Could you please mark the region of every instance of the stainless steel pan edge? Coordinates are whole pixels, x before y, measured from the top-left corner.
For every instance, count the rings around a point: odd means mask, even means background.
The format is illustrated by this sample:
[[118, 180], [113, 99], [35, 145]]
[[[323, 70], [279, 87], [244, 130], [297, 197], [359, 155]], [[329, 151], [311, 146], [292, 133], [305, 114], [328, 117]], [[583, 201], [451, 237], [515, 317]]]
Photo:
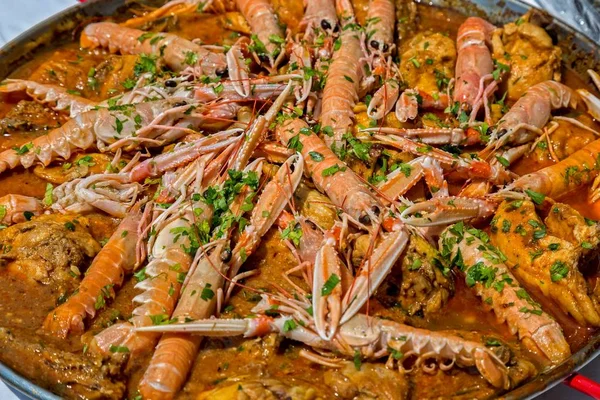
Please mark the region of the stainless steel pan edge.
[[[66, 39], [83, 21], [94, 17], [111, 15], [124, 6], [127, 0], [88, 0], [88, 2], [74, 6], [38, 24], [5, 45], [0, 51], [0, 78], [4, 78], [17, 67], [29, 60], [38, 52], [56, 43], [57, 38]], [[581, 368], [600, 354], [600, 335], [596, 335], [587, 345], [561, 364], [540, 374], [534, 379], [503, 395], [504, 399], [531, 399], [558, 384], [565, 378]], [[585, 78], [584, 72], [588, 68], [595, 68], [600, 58], [600, 44], [555, 18], [547, 28], [564, 49], [569, 51], [569, 56], [565, 61], [568, 67], [572, 68]], [[417, 0], [418, 3], [454, 9], [466, 15], [487, 16], [492, 22], [502, 23], [515, 18], [528, 10], [529, 6], [517, 0], [498, 1], [492, 0], [437, 0], [425, 1]], [[0, 379], [29, 398], [43, 400], [56, 400], [60, 398], [16, 373], [6, 366], [0, 363]]]

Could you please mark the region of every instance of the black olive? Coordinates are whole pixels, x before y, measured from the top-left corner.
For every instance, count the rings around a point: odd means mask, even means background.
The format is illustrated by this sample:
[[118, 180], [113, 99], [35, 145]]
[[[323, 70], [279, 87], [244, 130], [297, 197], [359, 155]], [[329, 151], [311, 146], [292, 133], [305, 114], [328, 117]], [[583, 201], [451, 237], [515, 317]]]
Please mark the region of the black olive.
[[290, 168], [290, 172], [294, 173], [293, 172], [295, 171], [295, 167], [294, 163], [291, 163], [289, 167]]
[[176, 107], [179, 107], [187, 105], [187, 102], [183, 101], [179, 101], [181, 102], [177, 102], [172, 106]]
[[379, 49], [379, 42], [375, 40], [372, 40], [370, 43], [371, 47], [375, 49]]
[[269, 60], [269, 59], [268, 55], [264, 54], [259, 54], [258, 57], [262, 62], [268, 62]]
[[328, 20], [323, 19], [321, 22], [321, 26], [323, 30], [331, 29], [332, 27]]
[[223, 250], [220, 255], [221, 261], [225, 263], [229, 262], [231, 260], [232, 254], [231, 249], [227, 248]]
[[177, 86], [177, 82], [175, 80], [169, 79], [170, 80], [166, 80], [164, 83], [166, 87], [175, 88]]
[[378, 206], [372, 206], [371, 210], [372, 210], [375, 215], [379, 216], [380, 212], [380, 210]]
[[339, 26], [340, 25], [336, 24], [333, 30], [334, 33], [339, 31]]
[[384, 44], [383, 49], [384, 52], [388, 51], [389, 47], [389, 46], [388, 44]]

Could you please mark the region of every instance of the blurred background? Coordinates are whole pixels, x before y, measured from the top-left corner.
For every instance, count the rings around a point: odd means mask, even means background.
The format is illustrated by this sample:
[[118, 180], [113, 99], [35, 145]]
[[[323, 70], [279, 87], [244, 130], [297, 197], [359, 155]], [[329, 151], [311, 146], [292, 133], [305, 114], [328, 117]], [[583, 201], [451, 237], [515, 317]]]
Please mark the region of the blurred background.
[[[0, 0], [0, 47], [4, 44], [37, 23], [62, 10], [75, 4], [77, 0]], [[556, 17], [562, 20], [600, 44], [600, 0], [521, 0], [521, 1], [548, 11]], [[537, 399], [544, 400], [556, 400], [561, 399], [584, 400], [590, 398], [564, 385], [560, 385], [540, 395]], [[600, 358], [589, 363], [580, 373], [600, 383]], [[7, 388], [5, 384], [0, 381], [0, 400], [10, 400], [25, 399]]]

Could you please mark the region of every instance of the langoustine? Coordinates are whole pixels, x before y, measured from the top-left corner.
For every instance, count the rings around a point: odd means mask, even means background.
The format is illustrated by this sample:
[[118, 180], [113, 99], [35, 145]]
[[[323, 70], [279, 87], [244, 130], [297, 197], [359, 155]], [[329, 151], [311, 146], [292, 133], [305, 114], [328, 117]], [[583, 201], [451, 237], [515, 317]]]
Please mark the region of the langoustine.
[[146, 54], [161, 58], [171, 68], [176, 71], [182, 71], [188, 67], [200, 67], [202, 73], [211, 76], [222, 74], [226, 69], [226, 63], [224, 55], [211, 52], [192, 42], [179, 37], [173, 34], [165, 33], [149, 34], [143, 31], [118, 25], [109, 21], [87, 25], [81, 37], [81, 45], [85, 48], [103, 47], [112, 52], [120, 52], [124, 54]]

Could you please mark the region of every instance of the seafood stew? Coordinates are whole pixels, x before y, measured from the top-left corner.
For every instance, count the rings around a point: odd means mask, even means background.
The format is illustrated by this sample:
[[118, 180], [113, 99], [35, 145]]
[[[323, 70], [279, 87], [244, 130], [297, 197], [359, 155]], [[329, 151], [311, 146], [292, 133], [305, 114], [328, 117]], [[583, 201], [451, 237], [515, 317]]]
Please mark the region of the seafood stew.
[[[596, 87], [567, 67], [565, 51], [546, 29], [551, 19], [534, 10], [503, 24], [406, 1], [182, 1], [153, 8], [134, 3], [126, 12], [73, 27], [76, 41], [52, 46], [16, 70], [0, 85], [0, 184], [2, 313], [0, 361], [40, 385], [66, 398], [447, 398], [494, 398], [561, 366], [593, 338], [600, 321], [597, 261], [600, 180], [599, 104]], [[598, 74], [589, 70], [590, 79], [600, 85]]]

